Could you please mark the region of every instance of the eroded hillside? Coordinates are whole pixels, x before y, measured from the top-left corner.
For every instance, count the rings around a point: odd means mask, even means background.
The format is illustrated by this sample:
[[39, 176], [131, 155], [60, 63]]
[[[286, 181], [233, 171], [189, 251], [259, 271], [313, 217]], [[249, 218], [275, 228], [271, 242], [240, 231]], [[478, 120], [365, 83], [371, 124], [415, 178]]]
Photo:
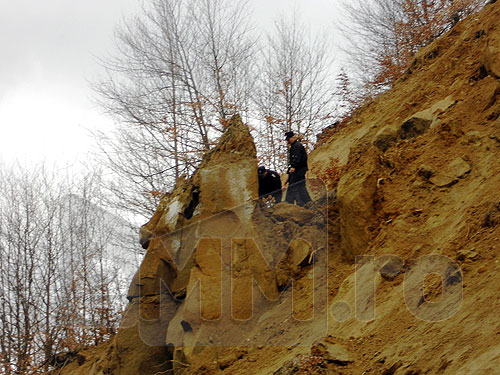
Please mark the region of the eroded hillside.
[[271, 209], [261, 207], [255, 199], [257, 191], [255, 147], [247, 128], [235, 117], [217, 147], [207, 155], [193, 178], [179, 182], [174, 192], [164, 198], [153, 219], [141, 230], [141, 242], [148, 252], [129, 290], [130, 303], [118, 334], [108, 344], [81, 352], [60, 374], [69, 374], [350, 374], [498, 374], [500, 366], [499, 323], [500, 295], [500, 98], [500, 3], [491, 3], [484, 10], [454, 27], [449, 33], [419, 52], [406, 73], [393, 89], [362, 108], [348, 125], [310, 155], [311, 176], [328, 176], [329, 168], [341, 166], [343, 173], [335, 192], [326, 192], [317, 179], [309, 182], [316, 201], [305, 209], [283, 203]]

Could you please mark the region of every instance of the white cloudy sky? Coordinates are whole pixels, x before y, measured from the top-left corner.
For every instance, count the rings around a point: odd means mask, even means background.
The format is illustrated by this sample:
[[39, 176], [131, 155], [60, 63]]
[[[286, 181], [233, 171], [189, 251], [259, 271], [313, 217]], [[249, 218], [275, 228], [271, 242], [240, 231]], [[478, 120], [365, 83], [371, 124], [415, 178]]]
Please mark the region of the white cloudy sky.
[[[139, 12], [141, 0], [0, 0], [0, 160], [9, 161], [16, 159], [29, 163], [39, 160], [56, 161], [68, 163], [87, 159], [94, 146], [88, 130], [109, 126], [111, 122], [91, 102], [92, 94], [88, 82], [101, 71], [96, 58], [113, 52], [113, 29], [123, 18]], [[262, 25], [272, 25], [272, 21], [279, 13], [291, 8], [294, 3], [303, 11], [305, 20], [326, 28], [332, 27], [338, 0], [249, 0], [255, 11], [255, 16]]]

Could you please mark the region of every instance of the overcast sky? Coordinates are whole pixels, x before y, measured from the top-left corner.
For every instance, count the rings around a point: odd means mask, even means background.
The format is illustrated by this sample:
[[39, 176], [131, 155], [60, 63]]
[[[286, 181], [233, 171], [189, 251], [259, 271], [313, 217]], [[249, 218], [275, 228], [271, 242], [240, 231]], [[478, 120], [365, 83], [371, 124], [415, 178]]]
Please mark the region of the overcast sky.
[[[94, 147], [94, 143], [87, 130], [110, 126], [111, 122], [91, 102], [92, 93], [87, 83], [102, 72], [96, 57], [112, 54], [114, 28], [123, 19], [139, 12], [142, 0], [0, 0], [0, 160], [9, 161], [16, 159], [29, 163], [39, 160], [56, 161], [71, 164], [78, 160], [86, 160]], [[336, 10], [334, 3], [339, 0], [250, 0], [250, 4], [255, 10], [255, 16], [261, 25], [271, 26], [273, 20], [282, 12], [291, 8], [294, 2], [303, 11], [305, 20], [317, 26], [331, 28]]]

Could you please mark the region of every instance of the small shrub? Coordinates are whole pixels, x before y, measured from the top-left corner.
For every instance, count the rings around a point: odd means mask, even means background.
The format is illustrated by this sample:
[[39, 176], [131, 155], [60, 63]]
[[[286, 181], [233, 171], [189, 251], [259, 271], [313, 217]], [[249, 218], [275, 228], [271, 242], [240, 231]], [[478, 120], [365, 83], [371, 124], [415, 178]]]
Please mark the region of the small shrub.
[[328, 163], [322, 168], [318, 174], [318, 176], [326, 185], [329, 191], [336, 188], [341, 177], [344, 171], [345, 167], [340, 165], [339, 159], [334, 157], [330, 157]]

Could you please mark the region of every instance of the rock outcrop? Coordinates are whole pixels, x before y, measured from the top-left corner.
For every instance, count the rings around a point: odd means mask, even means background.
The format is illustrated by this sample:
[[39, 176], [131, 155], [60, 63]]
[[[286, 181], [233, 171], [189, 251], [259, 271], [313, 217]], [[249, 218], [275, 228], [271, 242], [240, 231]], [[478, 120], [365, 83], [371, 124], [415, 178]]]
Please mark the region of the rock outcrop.
[[[108, 350], [108, 357], [94, 361], [92, 369], [82, 365], [75, 373], [101, 374], [152, 374], [170, 371], [177, 373], [197, 373], [196, 369], [209, 359], [224, 358], [222, 346], [243, 347], [266, 343], [277, 333], [265, 325], [270, 321], [280, 322], [287, 315], [291, 321], [309, 320], [322, 309], [322, 318], [326, 330], [326, 304], [313, 304], [319, 296], [326, 302], [326, 283], [318, 280], [326, 277], [326, 262], [315, 267], [315, 263], [326, 258], [327, 243], [326, 232], [326, 212], [320, 203], [309, 209], [282, 203], [270, 209], [261, 206], [256, 198], [258, 189], [256, 150], [249, 130], [236, 115], [231, 121], [216, 147], [205, 155], [198, 169], [190, 179], [180, 180], [173, 192], [165, 196], [151, 220], [140, 229], [140, 244], [147, 249], [144, 259], [131, 284], [127, 297], [130, 302], [119, 330]], [[308, 279], [317, 282], [303, 287], [299, 293], [317, 295], [297, 312], [292, 295], [299, 292], [293, 281], [314, 270]], [[210, 364], [214, 370], [227, 365], [227, 358]], [[281, 337], [281, 341], [286, 342], [290, 337]]]

